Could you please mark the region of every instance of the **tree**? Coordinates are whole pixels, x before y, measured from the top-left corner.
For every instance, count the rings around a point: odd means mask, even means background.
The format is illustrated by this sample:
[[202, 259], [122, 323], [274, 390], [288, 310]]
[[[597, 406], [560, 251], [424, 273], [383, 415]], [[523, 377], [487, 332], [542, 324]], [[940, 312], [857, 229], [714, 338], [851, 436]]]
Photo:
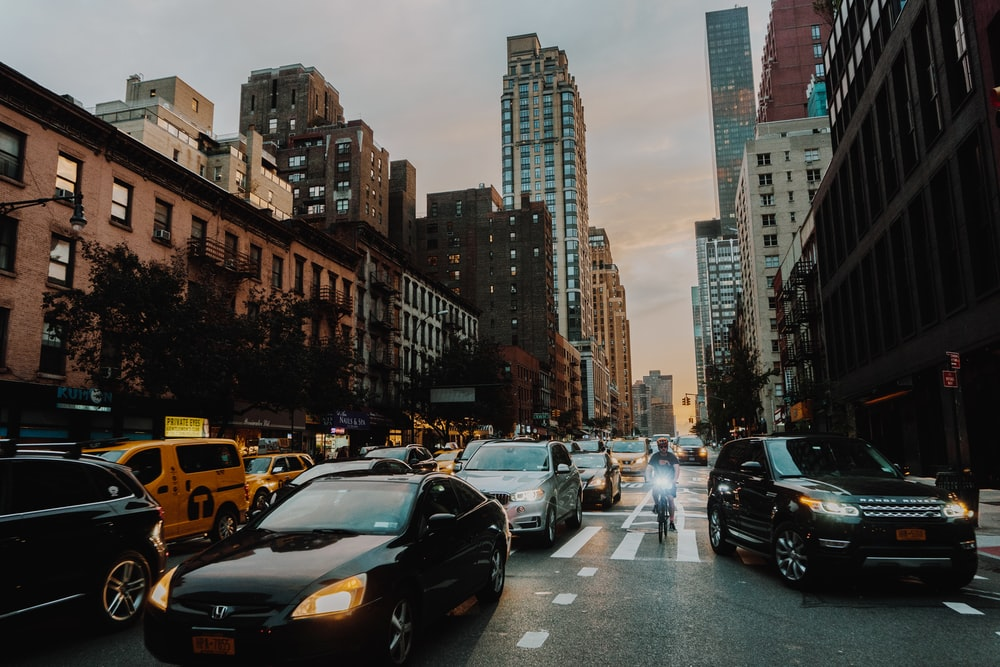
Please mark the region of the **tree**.
[[722, 368], [713, 366], [706, 368], [706, 388], [709, 398], [707, 407], [711, 424], [718, 437], [728, 433], [733, 425], [752, 433], [757, 431], [759, 413], [762, 407], [760, 399], [760, 391], [767, 383], [772, 371], [760, 371], [757, 351], [749, 347], [738, 335], [731, 339], [729, 365]]
[[[513, 420], [509, 381], [505, 374], [506, 365], [498, 346], [480, 342], [452, 340], [444, 353], [421, 371], [412, 373], [407, 386], [407, 412], [414, 423], [423, 423], [433, 430], [440, 441], [446, 441], [452, 431], [456, 432], [465, 440], [471, 439], [476, 429], [483, 425], [492, 425], [494, 432], [503, 433], [513, 429]], [[442, 402], [435, 399], [433, 389], [447, 389], [472, 388], [476, 394], [474, 402]]]
[[812, 5], [814, 12], [823, 19], [826, 24], [832, 27], [838, 11], [841, 0], [813, 0]]

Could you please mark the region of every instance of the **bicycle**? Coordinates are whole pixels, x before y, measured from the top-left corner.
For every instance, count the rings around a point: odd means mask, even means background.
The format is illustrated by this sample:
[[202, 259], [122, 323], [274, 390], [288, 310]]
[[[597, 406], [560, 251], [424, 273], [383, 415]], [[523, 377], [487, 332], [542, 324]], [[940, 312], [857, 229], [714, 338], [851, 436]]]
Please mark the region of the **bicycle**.
[[663, 474], [654, 478], [653, 487], [653, 491], [654, 507], [657, 515], [658, 535], [659, 542], [662, 543], [665, 535], [669, 531], [670, 513], [673, 503], [672, 491], [674, 487], [674, 482]]

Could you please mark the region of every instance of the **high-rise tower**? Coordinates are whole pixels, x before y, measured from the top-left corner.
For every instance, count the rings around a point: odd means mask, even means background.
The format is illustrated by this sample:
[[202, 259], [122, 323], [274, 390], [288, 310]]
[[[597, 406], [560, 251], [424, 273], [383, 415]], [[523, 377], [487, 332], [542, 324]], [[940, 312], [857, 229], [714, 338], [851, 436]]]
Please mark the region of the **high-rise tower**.
[[557, 47], [542, 47], [535, 33], [507, 37], [508, 68], [504, 75], [501, 102], [502, 149], [502, 193], [504, 208], [511, 209], [520, 206], [522, 196], [527, 193], [532, 201], [543, 201], [551, 214], [553, 231], [554, 286], [559, 332], [572, 343], [589, 341], [593, 335], [591, 269], [589, 234], [584, 109], [574, 77], [569, 72], [567, 54]]
[[710, 103], [714, 140], [714, 160], [719, 217], [723, 235], [736, 235], [735, 198], [745, 143], [754, 137], [755, 121], [755, 100], [748, 14], [746, 6], [706, 13], [707, 50], [710, 90]]

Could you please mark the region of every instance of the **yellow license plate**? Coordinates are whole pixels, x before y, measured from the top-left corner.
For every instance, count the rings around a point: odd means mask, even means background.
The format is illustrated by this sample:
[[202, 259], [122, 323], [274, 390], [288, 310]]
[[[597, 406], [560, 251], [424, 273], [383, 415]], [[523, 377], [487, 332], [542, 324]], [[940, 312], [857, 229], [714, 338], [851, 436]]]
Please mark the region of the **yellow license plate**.
[[898, 541], [926, 541], [926, 533], [924, 529], [906, 528], [896, 530], [896, 537]]
[[196, 654], [221, 655], [235, 655], [235, 641], [233, 638], [221, 636], [195, 636], [192, 638], [193, 644], [193, 652]]

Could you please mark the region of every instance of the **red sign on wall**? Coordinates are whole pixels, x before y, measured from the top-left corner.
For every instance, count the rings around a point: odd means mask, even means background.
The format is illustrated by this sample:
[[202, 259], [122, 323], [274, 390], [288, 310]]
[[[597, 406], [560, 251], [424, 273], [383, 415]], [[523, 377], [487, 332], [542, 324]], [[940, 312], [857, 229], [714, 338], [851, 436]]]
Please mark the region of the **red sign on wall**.
[[953, 370], [942, 370], [942, 383], [945, 388], [958, 388], [958, 380], [957, 373]]
[[945, 352], [949, 359], [950, 367], [952, 370], [956, 370], [960, 369], [961, 365], [961, 360], [960, 353], [954, 352]]

